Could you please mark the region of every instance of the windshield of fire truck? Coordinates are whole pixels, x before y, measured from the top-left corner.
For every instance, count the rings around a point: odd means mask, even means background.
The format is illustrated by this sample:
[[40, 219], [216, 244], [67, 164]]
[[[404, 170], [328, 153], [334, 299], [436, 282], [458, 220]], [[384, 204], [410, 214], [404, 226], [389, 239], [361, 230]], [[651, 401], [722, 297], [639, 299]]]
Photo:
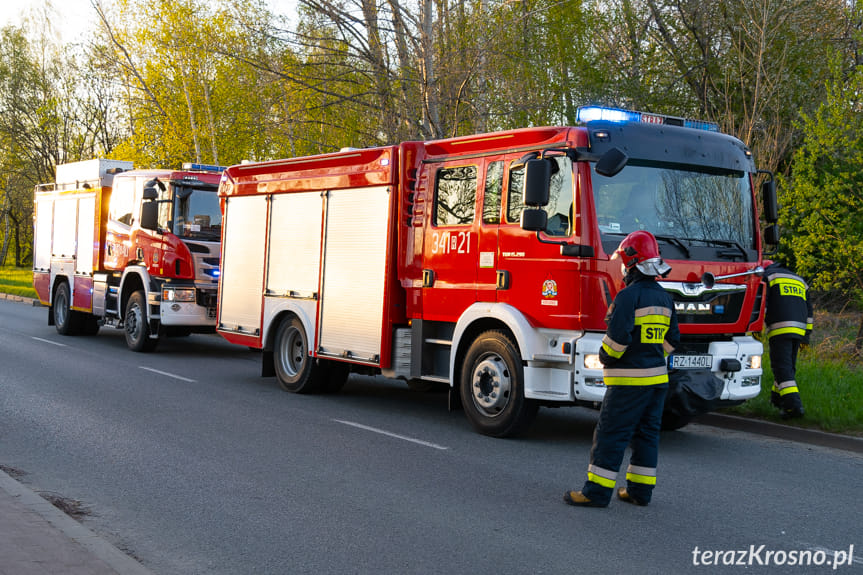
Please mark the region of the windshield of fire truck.
[[709, 246], [726, 253], [736, 253], [746, 259], [754, 256], [750, 251], [756, 249], [752, 198], [749, 175], [743, 172], [696, 171], [692, 168], [670, 167], [656, 164], [644, 165], [632, 160], [621, 172], [612, 177], [605, 177], [595, 173], [595, 164], [592, 164], [592, 185], [597, 218], [603, 242], [612, 245], [619, 243], [622, 237], [635, 230], [648, 230], [660, 240], [678, 246], [684, 257], [690, 257], [689, 247]]
[[220, 241], [222, 219], [218, 195], [216, 186], [203, 186], [199, 184], [195, 186], [176, 185], [174, 189], [173, 200], [166, 203], [165, 207], [170, 206], [170, 213], [164, 213], [168, 229], [181, 238], [196, 239], [208, 241]]

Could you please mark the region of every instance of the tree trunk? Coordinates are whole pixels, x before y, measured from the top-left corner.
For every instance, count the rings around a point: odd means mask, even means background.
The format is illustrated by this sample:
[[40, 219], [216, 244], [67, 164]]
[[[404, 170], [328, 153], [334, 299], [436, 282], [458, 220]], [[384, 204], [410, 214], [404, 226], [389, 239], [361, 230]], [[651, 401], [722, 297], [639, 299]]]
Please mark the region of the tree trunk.
[[857, 335], [855, 339], [855, 350], [859, 356], [863, 350], [863, 315], [861, 315], [861, 319], [860, 324]]

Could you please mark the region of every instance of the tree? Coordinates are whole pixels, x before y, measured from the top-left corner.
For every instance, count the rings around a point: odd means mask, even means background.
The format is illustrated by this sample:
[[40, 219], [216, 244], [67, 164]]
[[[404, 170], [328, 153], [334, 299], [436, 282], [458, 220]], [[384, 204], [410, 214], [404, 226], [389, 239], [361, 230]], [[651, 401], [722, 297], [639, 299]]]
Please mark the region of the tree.
[[[826, 99], [812, 115], [804, 115], [800, 126], [803, 136], [801, 146], [794, 152], [790, 177], [782, 187], [782, 218], [791, 234], [786, 234], [787, 248], [795, 259], [798, 272], [810, 279], [816, 288], [847, 294], [859, 307], [863, 307], [863, 172], [860, 168], [863, 164], [863, 69], [857, 65], [846, 79], [841, 66], [835, 65], [833, 78], [828, 85]], [[858, 353], [863, 347], [863, 319], [855, 342]]]

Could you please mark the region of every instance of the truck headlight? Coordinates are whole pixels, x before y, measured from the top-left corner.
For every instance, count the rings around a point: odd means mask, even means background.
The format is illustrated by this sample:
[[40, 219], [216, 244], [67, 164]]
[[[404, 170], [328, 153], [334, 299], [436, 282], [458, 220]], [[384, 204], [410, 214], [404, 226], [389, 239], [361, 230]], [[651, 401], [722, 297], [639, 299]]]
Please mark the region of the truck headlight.
[[746, 366], [747, 369], [761, 369], [762, 365], [762, 355], [751, 355], [748, 359]]
[[163, 288], [162, 293], [162, 297], [163, 301], [182, 302], [196, 302], [196, 293], [194, 288]]
[[584, 357], [584, 365], [585, 369], [592, 370], [602, 370], [603, 366], [599, 358], [599, 354], [586, 354]]

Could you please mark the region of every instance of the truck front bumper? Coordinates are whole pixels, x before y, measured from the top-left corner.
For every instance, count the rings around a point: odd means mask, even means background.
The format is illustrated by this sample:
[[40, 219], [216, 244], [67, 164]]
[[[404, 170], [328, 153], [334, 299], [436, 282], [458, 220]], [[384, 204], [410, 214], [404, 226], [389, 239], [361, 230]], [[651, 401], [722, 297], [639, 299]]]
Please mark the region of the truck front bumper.
[[[732, 405], [757, 397], [761, 389], [760, 382], [762, 374], [761, 359], [763, 352], [762, 344], [750, 336], [738, 336], [726, 341], [715, 341], [710, 343], [706, 354], [709, 358], [711, 372], [724, 383], [720, 400]], [[581, 402], [601, 402], [605, 393], [602, 371], [598, 356], [603, 334], [589, 333], [576, 342], [572, 387], [572, 399]]]
[[211, 293], [191, 286], [179, 286], [162, 286], [159, 307], [159, 315], [162, 325], [171, 326], [210, 327], [216, 328], [216, 301], [215, 292]]

